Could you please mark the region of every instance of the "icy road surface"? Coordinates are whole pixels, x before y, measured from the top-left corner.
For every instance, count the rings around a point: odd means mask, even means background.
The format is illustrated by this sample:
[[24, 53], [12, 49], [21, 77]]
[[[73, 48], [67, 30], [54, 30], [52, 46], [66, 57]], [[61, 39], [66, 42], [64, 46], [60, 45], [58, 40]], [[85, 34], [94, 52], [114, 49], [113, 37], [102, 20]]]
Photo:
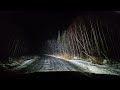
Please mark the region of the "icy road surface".
[[87, 62], [82, 60], [65, 60], [58, 58], [50, 56], [48, 56], [42, 55], [44, 56], [40, 56], [34, 59], [27, 60], [23, 62], [23, 63], [16, 67], [11, 70], [16, 71], [20, 71], [24, 73], [42, 72], [57, 71], [74, 71], [83, 72], [81, 73], [86, 72], [100, 74], [104, 74], [119, 75], [120, 77], [120, 67], [117, 66], [120, 66], [120, 64], [113, 65], [109, 66], [111, 65], [102, 65], [92, 64], [91, 62]]
[[17, 71], [15, 70], [20, 70], [21, 72], [28, 73], [39, 72], [54, 71], [77, 71], [81, 69], [78, 69], [73, 63], [71, 66], [71, 63], [67, 61], [53, 57], [49, 56], [41, 56], [37, 58], [35, 59], [37, 60], [31, 59], [32, 60], [28, 60], [24, 62], [18, 66], [12, 69], [12, 70]]

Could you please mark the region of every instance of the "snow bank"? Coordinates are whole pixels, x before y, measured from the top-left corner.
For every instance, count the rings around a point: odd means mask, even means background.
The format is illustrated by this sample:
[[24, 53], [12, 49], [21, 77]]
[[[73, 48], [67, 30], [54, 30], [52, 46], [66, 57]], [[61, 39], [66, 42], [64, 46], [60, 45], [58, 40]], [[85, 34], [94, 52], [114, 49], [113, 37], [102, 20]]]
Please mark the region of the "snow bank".
[[70, 61], [73, 65], [74, 64], [82, 69], [83, 69], [83, 71], [91, 73], [100, 74], [105, 74], [118, 75], [120, 76], [120, 68], [118, 68], [116, 67], [120, 65], [120, 64], [118, 65], [108, 66], [110, 65], [103, 65], [93, 64], [93, 63], [81, 60], [69, 60], [69, 63]]
[[35, 59], [29, 59], [31, 60], [27, 60], [21, 63], [20, 66], [14, 68], [11, 70], [18, 70], [26, 67], [31, 64], [31, 63], [35, 61]]

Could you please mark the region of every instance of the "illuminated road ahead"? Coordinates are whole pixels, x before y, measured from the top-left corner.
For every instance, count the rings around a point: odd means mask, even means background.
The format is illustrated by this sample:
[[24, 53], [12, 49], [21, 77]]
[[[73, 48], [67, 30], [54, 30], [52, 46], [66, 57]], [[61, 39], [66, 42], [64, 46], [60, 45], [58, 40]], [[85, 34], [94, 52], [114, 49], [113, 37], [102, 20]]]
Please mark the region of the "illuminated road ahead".
[[81, 71], [80, 68], [79, 68], [73, 64], [67, 61], [53, 57], [47, 56], [44, 56], [36, 58], [36, 60], [33, 60], [27, 61], [17, 67], [14, 68], [14, 70], [18, 70], [22, 71], [26, 73], [38, 72], [49, 71]]
[[19, 71], [23, 73], [28, 73], [39, 72], [43, 72], [58, 71], [76, 71], [84, 73], [85, 72], [100, 74], [107, 74], [116, 75], [120, 75], [120, 69], [117, 67], [120, 66], [120, 64], [110, 65], [102, 65], [94, 64], [90, 62], [88, 62], [84, 60], [65, 60], [58, 58], [50, 56], [43, 55], [41, 56], [37, 56], [36, 58], [30, 59], [25, 61], [19, 65], [13, 68], [12, 67], [12, 71]]

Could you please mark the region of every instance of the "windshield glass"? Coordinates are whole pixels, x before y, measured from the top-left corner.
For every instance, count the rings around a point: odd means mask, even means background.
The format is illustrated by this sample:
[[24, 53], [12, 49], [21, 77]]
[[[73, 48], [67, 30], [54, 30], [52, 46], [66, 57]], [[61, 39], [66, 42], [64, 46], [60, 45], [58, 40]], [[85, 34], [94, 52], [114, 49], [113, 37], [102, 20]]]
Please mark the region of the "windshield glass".
[[13, 72], [25, 73], [44, 72], [73, 71], [83, 73], [107, 74], [110, 75], [120, 75], [120, 52], [119, 48], [120, 44], [120, 13], [119, 11], [115, 12], [101, 12], [97, 11], [99, 12], [0, 12], [0, 68], [0, 72], [8, 72], [6, 71]]

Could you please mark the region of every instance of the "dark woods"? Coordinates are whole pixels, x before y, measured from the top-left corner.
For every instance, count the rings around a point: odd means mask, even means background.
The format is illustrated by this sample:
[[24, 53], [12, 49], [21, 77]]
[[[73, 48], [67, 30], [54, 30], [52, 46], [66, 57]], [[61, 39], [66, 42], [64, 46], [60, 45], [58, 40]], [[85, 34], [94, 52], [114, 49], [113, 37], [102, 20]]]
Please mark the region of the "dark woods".
[[[45, 43], [50, 40], [54, 40], [51, 42], [55, 42], [59, 43], [59, 51], [57, 46], [57, 49], [55, 53], [59, 54], [64, 52], [64, 53], [68, 53], [74, 55], [72, 56], [76, 55], [81, 56], [79, 55], [91, 56], [107, 58], [111, 58], [118, 59], [120, 56], [120, 49], [119, 51], [120, 41], [120, 26], [119, 24], [120, 18], [119, 14], [110, 12], [89, 13], [82, 13], [78, 12], [76, 13], [72, 12], [66, 13], [68, 12], [61, 12], [57, 13], [53, 12], [42, 13], [44, 12], [38, 13], [27, 13], [23, 12], [15, 13], [7, 13], [3, 12], [1, 13], [0, 14], [0, 56], [1, 58], [6, 57], [12, 57], [24, 55], [34, 54], [38, 54], [47, 53], [48, 45], [45, 48], [44, 43]], [[60, 46], [62, 45], [63, 47]], [[55, 49], [53, 46], [52, 47]]]

